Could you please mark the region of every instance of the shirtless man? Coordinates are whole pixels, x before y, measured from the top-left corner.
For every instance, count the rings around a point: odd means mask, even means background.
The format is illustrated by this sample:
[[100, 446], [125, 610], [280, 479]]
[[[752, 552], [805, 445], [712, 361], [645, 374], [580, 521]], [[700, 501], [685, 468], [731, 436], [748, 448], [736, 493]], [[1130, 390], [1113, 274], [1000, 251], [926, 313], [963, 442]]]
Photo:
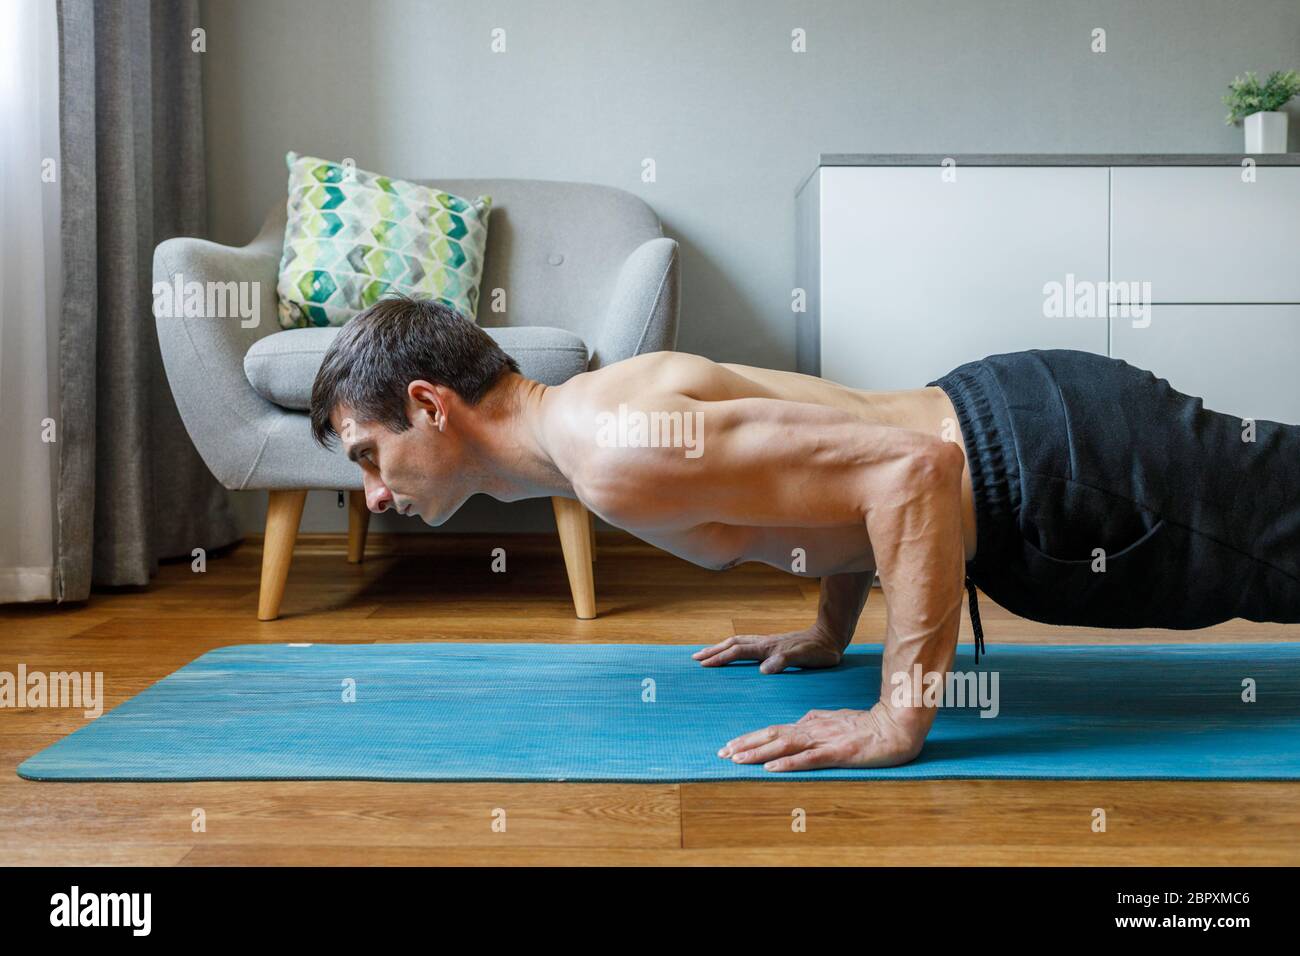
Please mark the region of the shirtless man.
[[[696, 355], [668, 352], [646, 354], [548, 386], [526, 378], [484, 330], [434, 302], [385, 298], [344, 327], [328, 350], [314, 384], [310, 423], [322, 445], [337, 438], [363, 472], [367, 506], [442, 524], [475, 492], [506, 501], [537, 497], [575, 497], [596, 515], [671, 553], [713, 570], [755, 560], [790, 572], [795, 548], [807, 556], [800, 574], [821, 579], [818, 618], [808, 629], [780, 635], [734, 637], [694, 655], [705, 667], [755, 659], [764, 673], [839, 663], [878, 571], [888, 607], [879, 701], [867, 710], [811, 711], [795, 724], [766, 727], [724, 743], [718, 757], [780, 771], [897, 765], [916, 757], [936, 716], [935, 706], [894, 705], [895, 675], [947, 673], [955, 661], [964, 583], [978, 586], [1012, 612], [1050, 623], [1121, 627], [1200, 627], [1231, 618], [1300, 622], [1300, 427], [1239, 420], [1209, 411], [1150, 374], [1109, 358], [1068, 351], [1014, 353], [970, 363], [924, 388], [868, 393], [796, 373], [716, 363]], [[689, 416], [702, 427], [699, 449], [608, 441], [608, 424], [621, 406], [650, 414]]]

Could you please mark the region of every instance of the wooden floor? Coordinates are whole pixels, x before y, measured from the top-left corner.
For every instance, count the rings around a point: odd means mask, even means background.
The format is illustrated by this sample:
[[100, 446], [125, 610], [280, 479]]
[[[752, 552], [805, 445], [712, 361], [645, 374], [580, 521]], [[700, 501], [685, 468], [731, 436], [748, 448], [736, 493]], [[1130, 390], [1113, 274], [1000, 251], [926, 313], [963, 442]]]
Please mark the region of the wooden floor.
[[[1300, 864], [1300, 783], [1022, 781], [740, 782], [732, 784], [440, 784], [327, 782], [40, 784], [16, 777], [18, 763], [81, 725], [80, 710], [0, 709], [0, 863], [7, 864], [1011, 864]], [[188, 562], [165, 564], [150, 588], [98, 593], [84, 606], [0, 607], [0, 669], [104, 671], [107, 711], [213, 647], [241, 643], [466, 640], [703, 643], [735, 634], [800, 628], [815, 618], [817, 585], [755, 564], [716, 574], [695, 567], [620, 535], [601, 535], [596, 573], [599, 617], [591, 622], [574, 619], [557, 545], [551, 536], [376, 536], [364, 565], [348, 565], [340, 536], [306, 536], [300, 540], [280, 621], [255, 621], [260, 548], [256, 539], [210, 560], [205, 574], [193, 573]], [[985, 599], [980, 606], [991, 642], [1039, 643], [1168, 641], [1169, 633], [1064, 631], [1016, 619]], [[1300, 627], [1236, 622], [1179, 637], [1189, 641], [1298, 640]], [[879, 641], [884, 621], [884, 601], [876, 590], [861, 621], [858, 640]], [[507, 548], [508, 573], [489, 573], [492, 548]], [[1107, 833], [1091, 832], [1093, 809], [1106, 809]], [[507, 833], [492, 832], [492, 811], [507, 810]], [[806, 833], [791, 832], [795, 808], [806, 811]], [[206, 814], [206, 832], [191, 831], [196, 807]]]

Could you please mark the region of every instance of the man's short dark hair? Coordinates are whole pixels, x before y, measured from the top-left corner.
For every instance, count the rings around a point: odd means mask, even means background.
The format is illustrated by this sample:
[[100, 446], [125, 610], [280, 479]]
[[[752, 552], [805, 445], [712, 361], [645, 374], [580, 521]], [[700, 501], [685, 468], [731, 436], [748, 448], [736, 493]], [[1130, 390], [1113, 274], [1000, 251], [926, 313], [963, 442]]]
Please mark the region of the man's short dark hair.
[[313, 384], [310, 415], [312, 435], [319, 444], [327, 447], [337, 435], [329, 416], [340, 404], [349, 407], [358, 422], [377, 422], [397, 433], [412, 427], [406, 413], [407, 387], [411, 381], [424, 380], [450, 388], [470, 405], [477, 404], [508, 369], [518, 373], [519, 365], [481, 328], [455, 310], [432, 300], [396, 295], [379, 301], [344, 325], [327, 350]]

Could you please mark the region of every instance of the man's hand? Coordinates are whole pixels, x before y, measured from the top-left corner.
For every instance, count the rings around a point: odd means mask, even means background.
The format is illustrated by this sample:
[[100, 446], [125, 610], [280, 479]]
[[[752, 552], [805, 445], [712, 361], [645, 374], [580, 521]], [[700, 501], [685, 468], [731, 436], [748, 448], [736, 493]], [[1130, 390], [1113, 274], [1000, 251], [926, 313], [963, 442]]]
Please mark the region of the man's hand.
[[733, 739], [718, 752], [718, 756], [742, 764], [763, 763], [766, 770], [776, 772], [839, 768], [869, 768], [895, 766], [909, 762], [921, 752], [926, 730], [879, 701], [870, 711], [845, 710], [811, 710], [795, 724], [776, 725]]
[[841, 661], [846, 643], [817, 624], [804, 630], [772, 635], [738, 635], [696, 652], [692, 657], [707, 667], [721, 666], [738, 660], [760, 661], [760, 672], [766, 674], [776, 674], [788, 667], [813, 668], [827, 668], [837, 666]]

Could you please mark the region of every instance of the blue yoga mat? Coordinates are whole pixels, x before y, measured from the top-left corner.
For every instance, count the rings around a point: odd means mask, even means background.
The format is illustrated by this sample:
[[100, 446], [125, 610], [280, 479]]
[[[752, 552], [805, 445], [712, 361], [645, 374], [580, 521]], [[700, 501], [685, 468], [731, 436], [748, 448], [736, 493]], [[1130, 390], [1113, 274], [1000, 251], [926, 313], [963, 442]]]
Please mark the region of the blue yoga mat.
[[[1300, 779], [1300, 644], [1097, 646], [992, 646], [979, 666], [989, 691], [996, 673], [998, 715], [987, 719], [976, 706], [942, 709], [919, 759], [897, 768], [776, 774], [716, 757], [717, 748], [736, 735], [800, 718], [808, 709], [867, 708], [879, 695], [880, 647], [852, 647], [840, 667], [763, 676], [753, 663], [705, 669], [689, 657], [695, 647], [654, 645], [430, 644], [242, 645], [213, 650], [23, 763], [17, 773], [32, 780], [125, 780], [346, 779], [409, 781], [686, 781], [768, 779], [1022, 778], [1027, 779]], [[1243, 702], [1243, 680], [1255, 684], [1257, 701]], [[956, 667], [975, 670], [964, 647]]]

